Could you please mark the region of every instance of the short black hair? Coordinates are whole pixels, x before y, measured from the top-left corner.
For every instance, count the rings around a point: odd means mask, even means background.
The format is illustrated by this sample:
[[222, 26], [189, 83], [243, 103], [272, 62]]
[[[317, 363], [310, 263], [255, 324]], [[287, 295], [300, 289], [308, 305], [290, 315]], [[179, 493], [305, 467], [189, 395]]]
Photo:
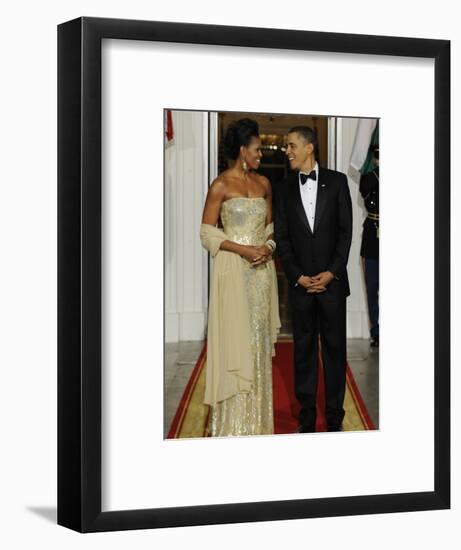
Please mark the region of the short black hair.
[[229, 124], [226, 131], [224, 139], [224, 148], [227, 157], [233, 160], [237, 159], [239, 155], [241, 146], [247, 146], [250, 144], [252, 137], [259, 137], [259, 127], [257, 122], [248, 118], [244, 118]]
[[308, 143], [312, 143], [314, 147], [314, 153], [317, 160], [318, 158], [318, 140], [316, 131], [311, 128], [312, 127], [299, 125], [294, 127], [290, 129], [288, 133], [296, 133], [301, 136], [301, 138]]

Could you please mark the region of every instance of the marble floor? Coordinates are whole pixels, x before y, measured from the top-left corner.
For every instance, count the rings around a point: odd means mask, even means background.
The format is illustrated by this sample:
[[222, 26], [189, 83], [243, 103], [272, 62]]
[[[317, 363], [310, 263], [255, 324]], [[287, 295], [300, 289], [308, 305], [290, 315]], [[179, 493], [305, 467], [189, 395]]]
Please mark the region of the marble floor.
[[[203, 346], [203, 341], [182, 342], [165, 345], [165, 399], [164, 432], [166, 436], [189, 378]], [[349, 339], [347, 343], [348, 351], [348, 361], [358, 387], [372, 419], [376, 427], [379, 428], [379, 350], [370, 348], [368, 340], [360, 339]]]

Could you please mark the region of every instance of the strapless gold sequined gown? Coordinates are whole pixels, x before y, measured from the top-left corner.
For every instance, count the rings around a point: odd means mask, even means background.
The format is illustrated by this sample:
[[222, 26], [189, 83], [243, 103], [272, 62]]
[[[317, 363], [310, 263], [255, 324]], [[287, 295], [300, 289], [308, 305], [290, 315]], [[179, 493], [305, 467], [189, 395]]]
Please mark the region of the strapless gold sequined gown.
[[[250, 315], [250, 341], [254, 364], [254, 383], [250, 392], [238, 394], [217, 404], [212, 409], [210, 417], [210, 430], [212, 436], [249, 435], [272, 434], [274, 429], [273, 424], [272, 375], [272, 348], [270, 327], [271, 274], [267, 264], [253, 266], [246, 260], [242, 259], [244, 266], [244, 277]], [[230, 240], [241, 244], [258, 246], [264, 244], [267, 206], [265, 198], [235, 198], [224, 201], [221, 210], [221, 215], [224, 231]]]

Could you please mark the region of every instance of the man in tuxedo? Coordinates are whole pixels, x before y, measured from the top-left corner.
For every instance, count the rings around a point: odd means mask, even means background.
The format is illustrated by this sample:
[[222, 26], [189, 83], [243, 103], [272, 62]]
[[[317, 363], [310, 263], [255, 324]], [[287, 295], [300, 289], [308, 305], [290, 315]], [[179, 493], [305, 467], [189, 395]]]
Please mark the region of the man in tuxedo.
[[352, 238], [352, 205], [346, 176], [339, 172], [322, 168], [316, 162], [317, 139], [314, 131], [310, 127], [298, 126], [289, 131], [287, 138], [287, 155], [292, 172], [278, 187], [274, 226], [278, 253], [289, 283], [289, 297], [291, 306], [294, 347], [295, 393], [301, 406], [298, 432], [315, 432], [316, 412], [316, 396], [318, 375], [318, 336], [320, 335], [324, 372], [326, 399], [325, 413], [329, 431], [340, 431], [345, 413], [343, 407], [346, 377], [346, 298], [350, 293], [346, 267]]

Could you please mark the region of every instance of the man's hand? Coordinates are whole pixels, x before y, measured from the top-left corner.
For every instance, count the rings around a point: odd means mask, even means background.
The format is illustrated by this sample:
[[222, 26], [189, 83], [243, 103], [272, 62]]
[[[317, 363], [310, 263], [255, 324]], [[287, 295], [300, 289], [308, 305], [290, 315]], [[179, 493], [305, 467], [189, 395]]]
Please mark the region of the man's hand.
[[298, 284], [307, 290], [314, 282], [311, 277], [304, 275], [302, 275], [297, 281]]
[[334, 278], [334, 274], [329, 271], [325, 271], [311, 277], [313, 283], [308, 290], [309, 293], [316, 293], [325, 291], [327, 286], [329, 285]]
[[[320, 292], [327, 289], [323, 288], [314, 281], [312, 277], [304, 275], [302, 275], [297, 281], [300, 286], [301, 286], [308, 291], [307, 292], [311, 293], [316, 292], [314, 293]], [[311, 290], [316, 286], [315, 290]]]

